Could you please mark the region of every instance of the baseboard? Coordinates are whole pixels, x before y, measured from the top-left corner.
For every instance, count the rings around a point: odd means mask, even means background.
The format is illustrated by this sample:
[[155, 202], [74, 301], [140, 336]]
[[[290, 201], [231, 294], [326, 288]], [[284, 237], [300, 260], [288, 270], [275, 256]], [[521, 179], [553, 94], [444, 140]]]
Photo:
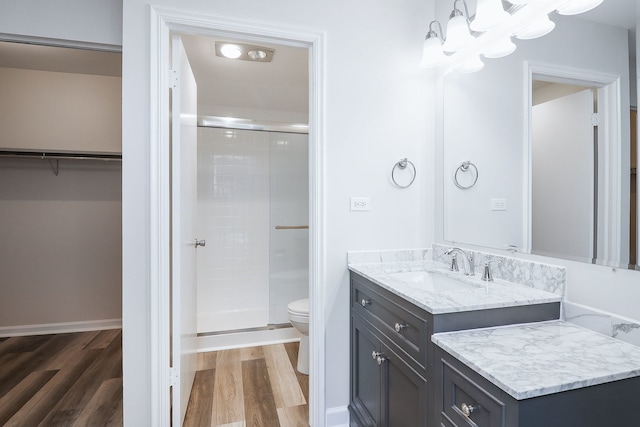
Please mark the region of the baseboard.
[[103, 320], [97, 320], [74, 322], [55, 323], [45, 324], [21, 325], [4, 327], [0, 327], [0, 337], [27, 336], [66, 333], [81, 332], [97, 330], [105, 330], [122, 328], [122, 319], [107, 319]]
[[328, 408], [326, 411], [326, 427], [349, 427], [349, 412], [347, 406], [343, 406], [339, 407]]
[[233, 333], [206, 336], [198, 336], [196, 343], [197, 352], [203, 352], [216, 351], [228, 349], [277, 344], [282, 343], [299, 341], [300, 337], [300, 333], [293, 327], [279, 329]]

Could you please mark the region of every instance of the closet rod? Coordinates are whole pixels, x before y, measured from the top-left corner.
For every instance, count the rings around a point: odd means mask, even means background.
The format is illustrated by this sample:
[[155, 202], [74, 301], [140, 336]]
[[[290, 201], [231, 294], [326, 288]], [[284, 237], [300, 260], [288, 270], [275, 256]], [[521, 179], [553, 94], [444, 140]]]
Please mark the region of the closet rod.
[[34, 158], [56, 160], [91, 160], [114, 161], [122, 161], [122, 156], [118, 154], [94, 154], [72, 153], [46, 152], [15, 151], [0, 151], [0, 157], [5, 158]]

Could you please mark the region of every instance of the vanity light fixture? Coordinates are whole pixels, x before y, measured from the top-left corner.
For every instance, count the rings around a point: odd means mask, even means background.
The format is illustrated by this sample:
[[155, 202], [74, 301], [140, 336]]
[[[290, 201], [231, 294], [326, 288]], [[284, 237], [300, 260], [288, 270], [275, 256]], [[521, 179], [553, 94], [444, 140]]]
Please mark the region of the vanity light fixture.
[[491, 59], [500, 58], [508, 55], [515, 51], [516, 46], [513, 42], [509, 36], [504, 36], [499, 38], [493, 43], [486, 46], [482, 52], [483, 56]]
[[499, 25], [509, 18], [510, 14], [505, 11], [502, 5], [502, 0], [478, 0], [475, 16], [470, 25], [471, 30], [478, 32], [484, 32]]
[[[447, 36], [442, 46], [443, 50], [447, 52], [454, 52], [458, 51], [465, 46], [473, 42], [474, 38], [470, 33], [468, 8], [465, 0], [454, 0], [454, 8], [450, 15], [447, 27]], [[460, 9], [456, 8], [457, 2], [462, 2], [466, 13], [466, 17]]]
[[274, 54], [275, 50], [270, 48], [260, 46], [231, 42], [215, 42], [215, 50], [216, 56], [233, 59], [257, 62], [271, 62]]
[[[508, 0], [512, 5], [506, 12], [502, 5], [502, 0], [477, 0], [476, 14], [471, 17], [465, 0], [454, 0], [453, 10], [449, 17], [446, 36], [438, 20], [430, 21], [428, 32], [423, 45], [422, 67], [431, 68], [448, 63], [455, 69], [462, 72], [471, 72], [481, 70], [484, 64], [480, 58], [480, 54], [487, 58], [498, 58], [511, 54], [517, 47], [510, 38], [514, 36], [520, 39], [532, 39], [546, 35], [555, 28], [555, 24], [548, 15], [555, 12], [565, 15], [572, 15], [582, 13], [592, 9], [601, 4], [605, 0]], [[458, 5], [461, 1], [465, 14]], [[437, 23], [440, 34], [434, 28]]]
[[541, 37], [551, 32], [555, 27], [555, 23], [551, 21], [548, 15], [540, 15], [522, 29], [516, 32], [516, 37], [519, 39], [532, 39], [536, 38]]
[[456, 68], [456, 71], [463, 73], [473, 73], [481, 70], [485, 66], [484, 62], [480, 59], [480, 55], [476, 55], [467, 60], [463, 64]]
[[[447, 58], [444, 53], [442, 48], [443, 40], [441, 34], [443, 34], [441, 24], [436, 20], [430, 22], [429, 26], [429, 30], [425, 38], [423, 45], [423, 53], [421, 66], [428, 68], [438, 66], [444, 63]], [[440, 33], [433, 29], [435, 24], [439, 27]]]
[[592, 9], [596, 7], [601, 4], [605, 0], [570, 0], [559, 6], [557, 10], [559, 14], [564, 15], [573, 15], [583, 13]]

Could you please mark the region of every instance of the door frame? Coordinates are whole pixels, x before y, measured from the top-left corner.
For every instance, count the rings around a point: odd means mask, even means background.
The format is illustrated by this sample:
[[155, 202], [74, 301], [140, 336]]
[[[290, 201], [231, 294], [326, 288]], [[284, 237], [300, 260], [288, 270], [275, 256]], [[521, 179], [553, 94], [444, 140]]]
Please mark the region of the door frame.
[[252, 22], [245, 22], [151, 6], [150, 11], [150, 131], [151, 139], [149, 161], [151, 192], [149, 201], [150, 217], [150, 282], [157, 285], [150, 288], [150, 351], [152, 426], [170, 426], [169, 356], [170, 342], [170, 246], [170, 182], [169, 87], [171, 76], [169, 57], [171, 32], [196, 34], [214, 37], [226, 37], [256, 42], [266, 42], [307, 48], [309, 52], [309, 200], [309, 230], [310, 368], [309, 412], [310, 426], [323, 426], [325, 417], [325, 302], [324, 287], [326, 248], [325, 202], [324, 103], [325, 33], [319, 32], [301, 31]]
[[524, 65], [525, 79], [523, 102], [524, 102], [524, 139], [526, 146], [523, 152], [524, 193], [523, 204], [523, 243], [526, 253], [531, 253], [532, 225], [532, 166], [531, 162], [532, 144], [532, 80], [543, 76], [545, 80], [558, 83], [571, 84], [598, 88], [598, 107], [605, 107], [599, 112], [598, 141], [605, 147], [604, 166], [607, 171], [604, 177], [603, 192], [598, 194], [605, 207], [604, 218], [599, 219], [599, 225], [604, 225], [606, 240], [597, 245], [604, 248], [603, 259], [607, 265], [619, 266], [621, 257], [621, 224], [623, 207], [621, 182], [622, 162], [622, 152], [621, 139], [623, 135], [621, 117], [621, 83], [620, 76], [588, 70], [570, 68], [554, 65], [525, 61]]

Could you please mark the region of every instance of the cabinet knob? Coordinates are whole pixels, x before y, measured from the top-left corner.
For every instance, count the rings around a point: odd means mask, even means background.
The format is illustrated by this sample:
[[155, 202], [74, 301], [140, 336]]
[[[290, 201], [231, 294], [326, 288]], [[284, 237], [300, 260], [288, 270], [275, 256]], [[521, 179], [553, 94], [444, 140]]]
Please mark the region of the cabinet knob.
[[469, 405], [465, 403], [462, 403], [460, 407], [461, 410], [463, 414], [467, 417], [469, 417], [474, 411], [478, 409], [478, 407], [477, 406]]
[[404, 323], [400, 323], [396, 322], [394, 327], [396, 332], [400, 332], [408, 326], [408, 325]]
[[387, 359], [383, 356], [385, 355], [381, 352], [378, 352], [374, 350], [371, 355], [372, 355], [372, 359], [376, 361], [378, 365], [380, 365]]
[[371, 300], [366, 299], [362, 299], [361, 301], [361, 305], [364, 307], [366, 307], [366, 306], [371, 304]]

